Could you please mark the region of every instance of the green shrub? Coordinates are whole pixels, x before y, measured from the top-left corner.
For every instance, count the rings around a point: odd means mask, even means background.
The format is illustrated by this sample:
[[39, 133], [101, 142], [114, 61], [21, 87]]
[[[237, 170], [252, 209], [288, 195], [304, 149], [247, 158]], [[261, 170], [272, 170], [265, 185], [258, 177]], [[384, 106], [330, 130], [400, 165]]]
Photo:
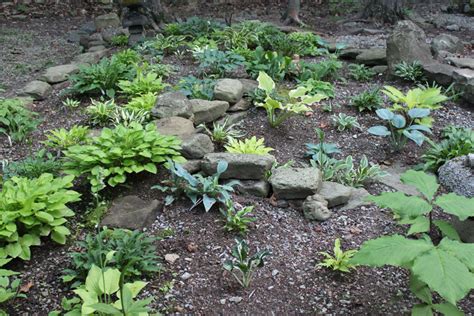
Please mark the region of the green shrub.
[[173, 35], [165, 36], [159, 33], [153, 40], [146, 43], [147, 47], [155, 49], [155, 54], [164, 55], [166, 56], [174, 53], [181, 47], [186, 45], [187, 36], [179, 35]]
[[266, 72], [271, 78], [276, 81], [280, 81], [284, 79], [290, 71], [292, 66], [292, 58], [284, 56], [276, 52], [265, 52], [262, 47], [257, 47], [253, 52], [251, 58], [245, 62], [246, 72], [253, 78], [257, 78], [260, 72]]
[[65, 107], [70, 108], [76, 108], [80, 106], [81, 102], [78, 100], [73, 99], [69, 98], [66, 98], [62, 103]]
[[83, 126], [74, 125], [68, 130], [62, 128], [48, 131], [46, 135], [47, 140], [43, 142], [45, 146], [54, 149], [62, 151], [72, 146], [85, 143], [87, 142], [90, 131], [89, 127]]
[[424, 81], [425, 79], [423, 68], [420, 62], [418, 61], [414, 61], [413, 63], [409, 63], [403, 62], [400, 63], [395, 66], [395, 75], [407, 81], [410, 81], [416, 83]]
[[245, 59], [241, 56], [230, 51], [220, 51], [216, 49], [206, 49], [195, 51], [193, 54], [199, 63], [199, 70], [206, 75], [212, 75], [220, 78], [224, 77], [236, 69], [244, 63]]
[[308, 94], [310, 95], [321, 94], [325, 95], [329, 98], [334, 98], [335, 96], [334, 89], [334, 85], [329, 82], [322, 81], [313, 79], [312, 78], [300, 83], [299, 86], [301, 86], [307, 89], [308, 89]]
[[105, 128], [99, 137], [92, 138], [89, 144], [81, 146], [73, 146], [64, 151], [65, 159], [64, 167], [67, 173], [75, 175], [86, 175], [91, 185], [93, 193], [97, 193], [108, 185], [113, 187], [126, 181], [127, 174], [145, 172], [157, 173], [157, 164], [161, 164], [169, 160], [183, 161], [180, 152], [180, 142], [176, 137], [159, 135], [154, 124], [150, 124], [145, 127], [136, 123], [131, 123], [128, 128], [120, 125], [113, 129]]
[[182, 77], [175, 89], [178, 90], [191, 99], [195, 99], [212, 100], [214, 95], [214, 88], [216, 84], [216, 81], [212, 79], [199, 79], [193, 76]]
[[301, 82], [309, 81], [307, 80], [311, 79], [322, 81], [327, 81], [334, 80], [338, 79], [339, 75], [339, 70], [343, 67], [342, 62], [339, 61], [336, 56], [331, 55], [324, 60], [317, 63], [309, 63], [304, 61], [300, 61], [299, 65], [299, 69], [296, 74], [296, 78]]
[[130, 66], [137, 64], [138, 64], [142, 61], [142, 57], [139, 53], [134, 50], [130, 49], [125, 49], [113, 55], [113, 57], [117, 63], [125, 65]]
[[368, 111], [373, 111], [383, 106], [383, 100], [379, 93], [379, 89], [371, 89], [373, 90], [368, 90], [361, 93], [355, 96], [351, 99], [350, 106], [357, 108], [359, 112]]
[[287, 41], [292, 45], [298, 48], [298, 54], [302, 56], [317, 56], [322, 54], [328, 51], [324, 48], [318, 48], [323, 45], [321, 38], [311, 32], [293, 32], [287, 35]]
[[117, 107], [116, 103], [113, 99], [106, 101], [101, 101], [91, 100], [92, 104], [86, 108], [86, 113], [88, 116], [90, 123], [96, 126], [107, 126], [111, 119], [112, 114], [113, 114]]
[[350, 77], [355, 80], [365, 82], [370, 80], [375, 74], [375, 72], [368, 68], [364, 65], [360, 64], [351, 64], [350, 66], [349, 64]]
[[21, 99], [6, 99], [0, 98], [0, 132], [8, 136], [10, 140], [17, 141], [23, 141], [31, 132], [35, 130], [39, 123], [40, 122], [36, 119], [37, 113], [31, 111], [25, 107], [25, 101]]
[[49, 236], [56, 242], [62, 244], [66, 243], [66, 236], [71, 233], [64, 225], [67, 221], [67, 217], [73, 216], [74, 212], [69, 209], [66, 204], [79, 201], [80, 194], [68, 189], [72, 187], [73, 176], [68, 176], [61, 178], [56, 178], [50, 174], [43, 174], [39, 178], [31, 179], [19, 177], [14, 177], [3, 183], [3, 187], [0, 193], [0, 210], [3, 219], [0, 225], [0, 258], [20, 258], [24, 260], [30, 260], [30, 247], [40, 245], [40, 236]]
[[231, 153], [252, 154], [265, 155], [274, 150], [274, 149], [269, 147], [265, 147], [264, 138], [258, 139], [254, 136], [247, 139], [242, 140], [238, 140], [233, 138], [230, 138], [226, 146], [224, 146], [227, 151]]
[[128, 44], [128, 36], [124, 34], [120, 34], [122, 35], [116, 35], [111, 38], [111, 44], [115, 46], [127, 46]]
[[252, 29], [245, 27], [243, 27], [239, 24], [231, 27], [227, 27], [221, 31], [214, 33], [214, 37], [215, 37], [218, 44], [223, 46], [227, 50], [236, 50], [247, 49], [251, 46], [258, 41], [258, 37]]
[[62, 167], [62, 163], [58, 160], [50, 153], [43, 149], [39, 151], [35, 154], [31, 156], [26, 157], [25, 159], [13, 162], [8, 162], [4, 161], [2, 169], [3, 179], [5, 181], [15, 176], [20, 177], [24, 177], [30, 179], [39, 178], [43, 173], [48, 173], [52, 174], [56, 176], [60, 173]]
[[230, 124], [227, 117], [222, 124], [217, 121], [213, 122], [213, 126], [212, 131], [204, 124], [199, 125], [199, 127], [202, 127], [211, 138], [213, 142], [223, 144], [227, 142], [231, 139], [235, 139], [243, 137], [244, 133], [240, 131], [236, 128], [238, 124]]
[[197, 38], [202, 36], [206, 36], [224, 28], [224, 25], [216, 21], [198, 17], [190, 17], [186, 21], [178, 23], [167, 24], [164, 30], [164, 35], [187, 35], [193, 38]]
[[132, 123], [136, 123], [142, 125], [143, 125], [149, 122], [151, 116], [149, 111], [141, 109], [137, 109], [117, 107], [110, 117], [111, 123], [115, 126], [121, 125], [127, 127], [131, 126]]
[[142, 95], [149, 93], [159, 93], [168, 86], [167, 84], [162, 82], [162, 78], [157, 76], [157, 74], [152, 72], [144, 73], [144, 70], [140, 67], [136, 67], [136, 77], [132, 80], [119, 80], [118, 85], [122, 93], [134, 97]]
[[152, 92], [150, 92], [145, 94], [134, 97], [127, 103], [126, 108], [137, 110], [141, 110], [150, 111], [155, 105], [157, 98], [157, 94]]

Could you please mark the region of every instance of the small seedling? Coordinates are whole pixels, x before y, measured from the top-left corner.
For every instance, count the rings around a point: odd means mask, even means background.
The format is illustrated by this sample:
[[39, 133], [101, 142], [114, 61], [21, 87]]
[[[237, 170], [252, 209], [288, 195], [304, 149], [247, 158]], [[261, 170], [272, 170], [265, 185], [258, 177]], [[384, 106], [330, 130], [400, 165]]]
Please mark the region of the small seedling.
[[333, 247], [334, 256], [326, 252], [318, 252], [326, 258], [320, 263], [316, 265], [319, 267], [325, 267], [337, 271], [343, 272], [345, 273], [350, 272], [350, 269], [355, 269], [355, 266], [349, 262], [352, 257], [357, 253], [357, 250], [353, 250], [343, 251], [341, 248], [341, 243], [339, 238], [335, 239], [334, 249]]
[[225, 204], [225, 208], [220, 209], [221, 214], [225, 217], [225, 224], [224, 228], [228, 231], [236, 231], [240, 233], [246, 233], [248, 229], [247, 225], [257, 220], [256, 219], [248, 216], [253, 210], [255, 206], [250, 206], [244, 207], [239, 210], [237, 210], [232, 200], [228, 200]]

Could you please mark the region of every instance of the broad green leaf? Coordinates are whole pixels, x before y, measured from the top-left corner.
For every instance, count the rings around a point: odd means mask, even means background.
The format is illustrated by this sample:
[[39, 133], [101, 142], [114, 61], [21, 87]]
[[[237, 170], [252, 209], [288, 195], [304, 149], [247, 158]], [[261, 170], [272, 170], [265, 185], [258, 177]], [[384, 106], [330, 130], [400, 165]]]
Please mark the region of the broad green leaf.
[[448, 222], [443, 220], [434, 220], [433, 223], [437, 228], [441, 231], [442, 235], [454, 240], [459, 241], [461, 241], [458, 233], [454, 227]]
[[403, 183], [409, 185], [413, 186], [429, 200], [431, 201], [438, 190], [439, 189], [439, 185], [434, 175], [430, 175], [424, 172], [420, 171], [408, 170], [402, 174], [400, 178]]
[[387, 120], [392, 120], [395, 115], [393, 112], [387, 109], [379, 109], [375, 111], [377, 115], [378, 116], [382, 119]]
[[54, 232], [51, 232], [51, 239], [60, 244], [65, 244], [66, 242], [66, 236], [56, 231], [52, 231]]
[[153, 163], [149, 163], [143, 166], [145, 170], [151, 173], [156, 174], [157, 172], [157, 168], [155, 164]]
[[391, 120], [392, 125], [396, 128], [399, 129], [405, 127], [406, 123], [406, 119], [401, 115], [400, 114], [396, 114]]
[[430, 115], [430, 110], [428, 109], [415, 108], [408, 111], [408, 115], [413, 119], [418, 118], [422, 118]]
[[469, 198], [458, 195], [454, 193], [445, 194], [440, 196], [436, 199], [435, 204], [441, 207], [446, 213], [451, 214], [457, 216], [461, 221], [465, 220], [469, 217], [474, 217], [474, 198]]
[[420, 217], [416, 217], [412, 222], [410, 228], [407, 234], [410, 235], [421, 233], [429, 232], [430, 228], [430, 223], [428, 218], [424, 216], [418, 216]]
[[427, 285], [423, 282], [420, 281], [415, 275], [411, 274], [410, 275], [410, 289], [415, 296], [425, 303], [431, 305], [432, 303], [432, 295], [431, 291]]
[[103, 313], [107, 315], [122, 315], [122, 312], [113, 306], [108, 304], [101, 303], [98, 303], [94, 304], [88, 305], [96, 311], [100, 313]]
[[103, 278], [101, 274], [101, 279], [99, 283], [99, 287], [102, 293], [109, 294], [113, 294], [119, 290], [119, 284], [121, 272], [117, 269], [107, 269], [103, 274]]
[[375, 126], [370, 128], [366, 131], [369, 133], [378, 136], [386, 136], [391, 135], [391, 132], [384, 126]]
[[454, 240], [447, 238], [443, 238], [438, 247], [443, 250], [450, 253], [457, 258], [466, 265], [469, 269], [474, 271], [474, 243], [464, 243]]
[[99, 285], [99, 284], [102, 278], [102, 269], [93, 264], [89, 271], [86, 279], [85, 284], [87, 291], [95, 293], [97, 296], [103, 294]]
[[464, 316], [464, 313], [456, 306], [449, 303], [443, 303], [441, 304], [436, 304], [432, 305], [432, 308], [446, 316]]
[[433, 314], [431, 306], [424, 304], [418, 304], [414, 306], [413, 306], [411, 314], [413, 316], [432, 316]]
[[268, 96], [275, 88], [275, 84], [271, 77], [269, 76], [264, 72], [260, 71], [257, 80], [259, 84], [259, 88], [265, 91], [267, 94]]
[[378, 196], [370, 196], [366, 199], [373, 202], [380, 207], [385, 208], [389, 208], [395, 212], [398, 215], [402, 217], [417, 217], [421, 215], [429, 213], [432, 209], [431, 205], [421, 198], [417, 196], [407, 196], [401, 192], [385, 192]]

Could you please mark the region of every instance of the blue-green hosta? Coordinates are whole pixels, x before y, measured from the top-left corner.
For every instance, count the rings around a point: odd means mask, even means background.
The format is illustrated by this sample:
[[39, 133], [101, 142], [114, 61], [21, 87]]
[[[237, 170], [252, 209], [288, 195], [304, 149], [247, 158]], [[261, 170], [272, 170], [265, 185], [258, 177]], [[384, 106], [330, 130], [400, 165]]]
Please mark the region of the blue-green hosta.
[[80, 194], [68, 188], [72, 187], [73, 176], [68, 176], [61, 178], [56, 178], [50, 174], [43, 174], [39, 178], [31, 179], [15, 177], [3, 183], [3, 187], [0, 193], [0, 213], [2, 220], [0, 224], [0, 258], [20, 258], [24, 260], [30, 260], [30, 247], [40, 245], [40, 236], [49, 236], [56, 242], [62, 244], [66, 243], [66, 236], [71, 233], [64, 225], [67, 221], [67, 217], [73, 216], [74, 212], [67, 207], [68, 203], [79, 201]]
[[104, 128], [100, 136], [93, 138], [89, 144], [69, 147], [64, 153], [66, 173], [77, 175], [86, 175], [91, 185], [93, 193], [97, 193], [108, 185], [114, 187], [119, 184], [125, 183], [128, 174], [146, 171], [152, 173], [157, 173], [157, 165], [162, 164], [169, 160], [183, 162], [184, 160], [179, 151], [181, 142], [177, 137], [161, 135], [157, 132], [155, 124], [149, 124], [145, 127], [137, 123], [133, 122], [127, 127], [119, 125], [113, 129]]

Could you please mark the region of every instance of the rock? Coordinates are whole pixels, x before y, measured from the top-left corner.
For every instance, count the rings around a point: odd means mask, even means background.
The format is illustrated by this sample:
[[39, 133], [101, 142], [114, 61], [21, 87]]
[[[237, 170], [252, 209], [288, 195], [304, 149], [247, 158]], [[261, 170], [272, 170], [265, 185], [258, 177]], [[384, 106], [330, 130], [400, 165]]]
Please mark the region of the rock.
[[345, 205], [339, 210], [342, 211], [347, 210], [354, 209], [360, 206], [366, 205], [370, 205], [372, 203], [368, 201], [366, 201], [366, 198], [370, 195], [367, 190], [363, 189], [364, 188], [360, 188], [358, 189], [353, 189], [352, 192], [351, 196], [349, 200], [346, 205]]
[[359, 63], [369, 66], [386, 65], [387, 63], [387, 59], [386, 50], [382, 48], [375, 48], [371, 49], [365, 50], [356, 57], [356, 61]]
[[86, 51], [90, 53], [100, 52], [106, 50], [106, 47], [103, 45], [96, 45], [91, 47]]
[[414, 23], [410, 21], [405, 20], [403, 21], [399, 21], [387, 40], [387, 61], [390, 73], [393, 73], [396, 65], [403, 61], [410, 63], [417, 61], [424, 63], [430, 63], [432, 60], [432, 56], [429, 45], [427, 44], [425, 32]]
[[354, 48], [350, 48], [348, 49], [342, 49], [340, 53], [339, 54], [339, 58], [344, 59], [352, 60], [354, 59], [364, 51], [363, 49]]
[[71, 43], [80, 43], [80, 40], [82, 36], [86, 36], [88, 35], [85, 31], [77, 30], [72, 30], [74, 31], [69, 31], [67, 34], [67, 41]]
[[474, 58], [464, 58], [450, 57], [446, 59], [455, 66], [461, 68], [468, 68], [474, 70]]
[[242, 194], [247, 194], [253, 196], [265, 198], [269, 196], [270, 190], [270, 184], [266, 181], [262, 180], [258, 181], [250, 180], [235, 180], [237, 181], [233, 187], [236, 191]]
[[195, 133], [195, 130], [193, 122], [187, 119], [180, 117], [168, 117], [155, 121], [157, 127], [157, 131], [161, 134], [166, 135], [176, 136], [182, 139], [187, 137], [190, 135]]
[[229, 301], [235, 303], [240, 303], [243, 299], [242, 297], [236, 296], [234, 297], [229, 298]]
[[328, 207], [331, 208], [343, 204], [347, 203], [350, 198], [352, 194], [352, 188], [344, 185], [334, 182], [323, 181], [319, 194], [328, 202]]
[[191, 103], [186, 96], [179, 92], [168, 92], [158, 96], [158, 97], [154, 107], [151, 111], [152, 116], [159, 118], [173, 117], [176, 116], [186, 118], [192, 118], [192, 108]]
[[152, 224], [155, 220], [158, 214], [163, 208], [163, 204], [157, 200], [149, 201], [143, 201], [140, 197], [132, 195], [127, 196], [116, 199], [112, 204], [101, 224], [102, 226], [106, 226], [134, 230], [140, 230]]
[[94, 19], [95, 27], [96, 29], [100, 31], [106, 28], [113, 27], [120, 27], [121, 23], [120, 19], [116, 13], [111, 13], [107, 14], [101, 15]]
[[187, 160], [186, 162], [182, 164], [182, 166], [188, 173], [193, 174], [197, 173], [201, 171], [201, 160]]
[[243, 94], [243, 86], [240, 80], [234, 79], [219, 79], [216, 84], [214, 90], [214, 99], [229, 102], [230, 104], [234, 104], [238, 102], [242, 98]]
[[440, 51], [446, 51], [451, 53], [455, 53], [459, 54], [464, 52], [464, 46], [462, 42], [458, 37], [448, 34], [441, 34], [436, 36], [431, 43], [431, 50], [434, 56], [437, 57]]
[[194, 100], [190, 100], [192, 112], [194, 115], [194, 121], [196, 125], [203, 123], [209, 123], [214, 121], [223, 116], [229, 108], [229, 103], [225, 101], [211, 101], [195, 99]]
[[325, 221], [331, 217], [332, 213], [328, 208], [328, 204], [326, 200], [321, 196], [317, 194], [309, 196], [305, 199], [303, 205], [303, 213], [305, 218], [309, 220]]
[[240, 122], [246, 118], [247, 114], [246, 110], [241, 112], [238, 112], [230, 114], [225, 115], [225, 116], [217, 121], [216, 120], [217, 123], [222, 125], [227, 119], [227, 124], [230, 125], [236, 124]]
[[464, 221], [460, 221], [457, 217], [453, 216], [451, 222], [454, 227], [458, 233], [462, 241], [466, 243], [474, 243], [474, 219], [470, 218]]
[[460, 26], [456, 24], [452, 24], [445, 27], [445, 28], [450, 31], [460, 31]]
[[274, 156], [268, 155], [240, 154], [228, 153], [210, 153], [205, 156], [201, 164], [202, 171], [207, 175], [214, 175], [217, 169], [217, 165], [220, 160], [224, 160], [228, 162], [228, 169], [221, 175], [221, 179], [259, 180], [264, 179], [267, 174], [271, 169], [276, 160]]
[[319, 169], [313, 168], [290, 168], [283, 167], [274, 169], [269, 181], [273, 189], [274, 196], [278, 199], [304, 199], [309, 196], [318, 193], [322, 183], [322, 177]]
[[112, 39], [116, 36], [123, 35], [128, 35], [128, 29], [120, 28], [122, 27], [117, 28], [113, 27], [107, 27], [109, 28], [102, 29], [101, 33], [100, 33], [102, 37], [105, 42], [111, 43]]
[[81, 54], [78, 55], [73, 58], [72, 62], [77, 65], [90, 65], [98, 63], [102, 57], [103, 57], [107, 54], [108, 50], [106, 48], [105, 50], [93, 52], [89, 52]]
[[185, 272], [185, 273], [181, 275], [181, 279], [184, 281], [185, 281], [191, 278], [192, 276], [193, 275], [188, 272]]
[[456, 88], [463, 92], [462, 97], [466, 102], [470, 104], [474, 104], [474, 70], [468, 69], [456, 69], [453, 73], [453, 80], [454, 78]]
[[452, 159], [439, 168], [438, 172], [439, 178], [440, 183], [448, 190], [457, 194], [470, 198], [474, 197], [474, 169], [470, 165], [469, 158], [467, 155]]
[[228, 109], [228, 112], [233, 112], [244, 111], [248, 110], [251, 106], [252, 105], [250, 101], [244, 98], [242, 98], [242, 99]]
[[184, 157], [188, 159], [198, 159], [202, 158], [209, 153], [214, 152], [214, 145], [212, 141], [208, 135], [202, 134], [192, 134], [192, 135], [184, 137], [183, 141], [181, 145], [182, 149], [181, 151]]
[[94, 21], [90, 21], [84, 24], [80, 27], [80, 31], [82, 31], [90, 35], [96, 32], [96, 27]]
[[256, 80], [248, 79], [239, 79], [243, 87], [243, 93], [244, 97], [246, 94], [247, 96], [253, 93], [258, 87], [258, 83]]
[[372, 67], [372, 71], [373, 71], [377, 74], [382, 74], [387, 72], [388, 68], [388, 66], [380, 65], [378, 66], [376, 66]]
[[64, 65], [56, 66], [48, 68], [47, 68], [45, 72], [40, 78], [40, 80], [42, 80], [52, 84], [67, 81], [69, 75], [76, 73], [80, 70], [79, 69], [78, 65], [74, 64], [68, 64]]
[[383, 171], [387, 172], [387, 175], [378, 179], [379, 182], [384, 184], [396, 190], [404, 193], [408, 195], [421, 195], [413, 186], [407, 185], [401, 182], [400, 178], [403, 173], [410, 169], [410, 168], [401, 164], [397, 162], [388, 167], [382, 166]]
[[441, 85], [448, 86], [453, 82], [453, 73], [456, 68], [452, 66], [435, 61], [428, 63], [423, 63], [422, 65], [425, 77], [427, 78], [430, 83], [434, 81]]
[[52, 87], [48, 83], [41, 81], [35, 80], [30, 82], [20, 91], [20, 95], [32, 97], [35, 100], [44, 100], [52, 91]]
[[173, 264], [181, 257], [177, 254], [166, 254], [164, 257], [165, 261], [171, 264]]

